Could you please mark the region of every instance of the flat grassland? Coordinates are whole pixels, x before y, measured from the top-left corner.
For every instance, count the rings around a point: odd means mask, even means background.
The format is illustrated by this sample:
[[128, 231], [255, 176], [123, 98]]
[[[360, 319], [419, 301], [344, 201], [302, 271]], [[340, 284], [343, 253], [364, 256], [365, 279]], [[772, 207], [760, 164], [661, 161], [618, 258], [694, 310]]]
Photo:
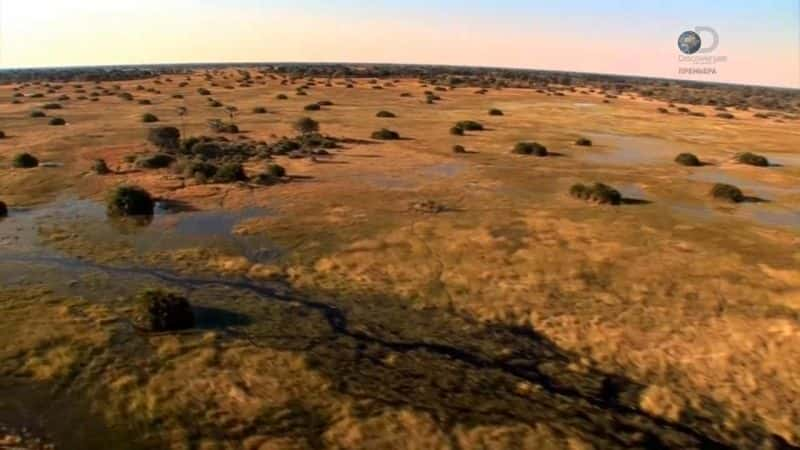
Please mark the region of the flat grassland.
[[[429, 104], [418, 79], [372, 84], [362, 78], [350, 89], [342, 79], [316, 81], [302, 96], [276, 76], [246, 87], [235, 86], [236, 71], [214, 73], [215, 87], [198, 71], [180, 88], [185, 76], [101, 84], [109, 90], [134, 94], [134, 101], [103, 94], [98, 101], [78, 100], [71, 84], [44, 98], [30, 98], [42, 85], [0, 87], [0, 200], [9, 205], [9, 216], [0, 225], [0, 425], [30, 432], [63, 448], [626, 448], [780, 447], [800, 444], [800, 128], [797, 121], [757, 118], [754, 111], [733, 111], [734, 119], [718, 118], [712, 107], [690, 107], [707, 117], [684, 115], [665, 103], [626, 95], [610, 100], [581, 88], [562, 96], [521, 89], [492, 89], [482, 95], [469, 88], [435, 91], [441, 99]], [[302, 115], [317, 120], [322, 134], [345, 140], [338, 148], [312, 158], [252, 157], [243, 164], [248, 176], [262, 172], [268, 162], [283, 165], [290, 176], [276, 184], [198, 182], [172, 169], [137, 169], [130, 156], [154, 153], [146, 138], [150, 128], [172, 124], [186, 136], [211, 135], [208, 119], [231, 120], [224, 107], [213, 108], [197, 88], [208, 88], [215, 100], [238, 109], [232, 118], [242, 132], [226, 136], [232, 141], [271, 143], [296, 133], [290, 125]], [[127, 319], [132, 294], [152, 285], [180, 291], [193, 301], [198, 328], [174, 334], [138, 334]], [[109, 191], [122, 184], [137, 184], [180, 212], [161, 212], [146, 226], [123, 226], [105, 219], [102, 202]], [[571, 185], [605, 182], [622, 193], [621, 206], [593, 204], [568, 195]], [[738, 185], [752, 201], [732, 205], [711, 199], [709, 190], [717, 182]], [[758, 168], [734, 162], [744, 150], [766, 155], [774, 165]], [[512, 154], [515, 143], [542, 143], [552, 154], [546, 157]], [[33, 169], [11, 168], [13, 155], [29, 151], [45, 164]], [[485, 130], [452, 135], [449, 128], [463, 119], [480, 122]], [[705, 165], [689, 168], [674, 163], [676, 154], [694, 152]], [[52, 101], [64, 106], [36, 119], [29, 113]], [[89, 170], [96, 159], [104, 159], [113, 173], [100, 176]], [[399, 132], [400, 140], [370, 139], [382, 127]], [[34, 437], [9, 431], [9, 436], [37, 449]], [[331, 101], [319, 111], [304, 111], [306, 104]], [[67, 126], [48, 126], [51, 117], [65, 118]], [[159, 123], [142, 123], [143, 113], [154, 113]], [[11, 104], [14, 92], [25, 92], [20, 104]], [[574, 145], [584, 136], [593, 146]], [[100, 88], [83, 82], [87, 94]], [[375, 117], [383, 109], [397, 117]]]

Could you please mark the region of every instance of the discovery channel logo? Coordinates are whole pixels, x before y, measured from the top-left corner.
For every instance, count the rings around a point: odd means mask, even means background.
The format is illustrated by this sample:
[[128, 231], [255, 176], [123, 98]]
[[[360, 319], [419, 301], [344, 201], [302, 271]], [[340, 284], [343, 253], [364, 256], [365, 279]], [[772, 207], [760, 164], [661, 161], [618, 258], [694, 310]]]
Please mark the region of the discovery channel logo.
[[[686, 75], [716, 75], [717, 71], [716, 64], [727, 62], [727, 56], [712, 55], [718, 48], [720, 41], [719, 33], [714, 28], [706, 26], [698, 26], [691, 30], [685, 31], [681, 33], [678, 39], [678, 47], [680, 51], [679, 58], [679, 64], [690, 64], [695, 67], [679, 67], [679, 74]], [[695, 66], [705, 66], [699, 68]]]
[[[717, 49], [719, 42], [719, 35], [716, 30], [711, 27], [703, 26], [698, 26], [692, 31], [684, 31], [679, 37], [678, 42], [678, 46], [681, 52], [687, 55], [692, 55], [696, 53], [710, 53]], [[703, 48], [703, 41], [699, 33], [703, 33], [711, 37], [711, 44]]]

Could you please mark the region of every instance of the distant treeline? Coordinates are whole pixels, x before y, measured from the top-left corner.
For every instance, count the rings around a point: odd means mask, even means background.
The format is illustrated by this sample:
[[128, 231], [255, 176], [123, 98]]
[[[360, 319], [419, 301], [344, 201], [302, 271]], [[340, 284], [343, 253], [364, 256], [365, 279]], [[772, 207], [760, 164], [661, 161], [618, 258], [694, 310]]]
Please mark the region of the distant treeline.
[[636, 94], [666, 102], [699, 105], [706, 105], [744, 109], [754, 108], [781, 111], [794, 114], [800, 112], [800, 90], [791, 89], [650, 78], [618, 75], [544, 71], [540, 70], [477, 67], [383, 64], [305, 63], [219, 63], [215, 64], [183, 64], [161, 65], [16, 69], [0, 70], [0, 84], [40, 81], [61, 82], [92, 82], [119, 81], [154, 78], [163, 75], [187, 74], [197, 70], [212, 73], [221, 70], [234, 68], [253, 70], [265, 74], [276, 74], [289, 78], [353, 78], [395, 79], [412, 77], [434, 86], [463, 87], [474, 87], [483, 89], [526, 88], [541, 90], [561, 90], [591, 89], [613, 98], [629, 94]]

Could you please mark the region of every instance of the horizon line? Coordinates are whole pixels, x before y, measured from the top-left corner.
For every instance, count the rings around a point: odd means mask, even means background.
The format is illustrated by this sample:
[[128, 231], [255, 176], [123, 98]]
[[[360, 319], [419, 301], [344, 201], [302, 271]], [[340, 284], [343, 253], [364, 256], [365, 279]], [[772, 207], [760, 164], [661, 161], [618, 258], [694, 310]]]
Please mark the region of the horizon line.
[[538, 72], [585, 75], [593, 75], [611, 77], [626, 77], [653, 80], [662, 80], [686, 83], [709, 84], [742, 87], [750, 87], [789, 90], [800, 90], [800, 79], [797, 87], [778, 85], [752, 84], [722, 81], [708, 81], [621, 73], [593, 72], [574, 70], [545, 69], [505, 66], [487, 66], [463, 64], [441, 64], [397, 62], [370, 62], [318, 61], [314, 62], [308, 61], [225, 61], [211, 62], [205, 61], [203, 62], [165, 62], [143, 63], [105, 64], [83, 64], [56, 66], [34, 66], [0, 67], [0, 73], [7, 71], [20, 70], [29, 70], [99, 68], [128, 67], [129, 68], [155, 66], [178, 66], [227, 65], [231, 66], [240, 65], [287, 65], [296, 64], [319, 65], [368, 65], [440, 67], [480, 69], [512, 70]]

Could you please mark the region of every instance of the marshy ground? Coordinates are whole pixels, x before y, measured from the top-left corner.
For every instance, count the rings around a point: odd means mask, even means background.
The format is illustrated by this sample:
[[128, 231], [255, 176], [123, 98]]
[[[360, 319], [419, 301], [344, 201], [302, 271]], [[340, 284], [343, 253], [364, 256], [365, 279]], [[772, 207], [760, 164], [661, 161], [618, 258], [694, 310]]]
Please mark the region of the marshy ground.
[[[174, 448], [178, 449], [377, 448], [787, 448], [800, 445], [800, 193], [800, 128], [797, 121], [756, 117], [761, 111], [733, 111], [735, 119], [718, 118], [711, 107], [690, 106], [708, 117], [684, 115], [664, 102], [626, 95], [611, 100], [582, 88], [553, 95], [528, 89], [436, 90], [433, 104], [416, 78], [375, 85], [361, 78], [349, 89], [343, 79], [321, 80], [296, 95], [303, 80], [282, 85], [280, 76], [239, 87], [236, 71], [223, 71], [206, 80], [204, 74], [75, 86], [38, 98], [29, 95], [48, 90], [40, 84], [0, 86], [0, 200], [9, 206], [0, 227], [0, 438], [33, 448]], [[319, 122], [320, 132], [341, 142], [324, 154], [244, 158], [243, 171], [254, 176], [277, 162], [288, 174], [274, 183], [200, 181], [170, 168], [146, 169], [132, 161], [156, 151], [146, 137], [154, 126], [175, 125], [184, 137], [210, 135], [208, 119], [233, 120], [241, 132], [224, 135], [232, 142], [275, 142], [297, 134], [291, 124], [305, 115]], [[156, 286], [188, 296], [195, 310], [195, 328], [173, 333], [142, 333], [130, 322], [134, 294]], [[155, 216], [143, 224], [106, 218], [106, 193], [123, 184], [140, 185], [158, 200]], [[621, 193], [620, 205], [597, 204], [569, 195], [572, 185], [603, 182]], [[708, 195], [716, 183], [734, 184], [752, 201], [731, 204]], [[547, 148], [548, 156], [512, 153], [518, 142], [537, 142]], [[769, 167], [737, 163], [736, 155], [747, 150], [768, 157]], [[15, 154], [35, 154], [37, 168], [13, 167]], [[695, 153], [702, 164], [691, 168], [674, 162], [678, 153]], [[478, 121], [484, 130], [450, 130], [461, 121]], [[371, 138], [383, 128], [399, 133], [399, 139]], [[100, 175], [91, 169], [103, 158], [111, 173]], [[111, 90], [92, 103], [89, 92]], [[55, 116], [65, 119], [65, 126], [48, 125]], [[58, 102], [61, 109], [43, 109], [42, 104]], [[149, 112], [158, 122], [141, 120]]]

